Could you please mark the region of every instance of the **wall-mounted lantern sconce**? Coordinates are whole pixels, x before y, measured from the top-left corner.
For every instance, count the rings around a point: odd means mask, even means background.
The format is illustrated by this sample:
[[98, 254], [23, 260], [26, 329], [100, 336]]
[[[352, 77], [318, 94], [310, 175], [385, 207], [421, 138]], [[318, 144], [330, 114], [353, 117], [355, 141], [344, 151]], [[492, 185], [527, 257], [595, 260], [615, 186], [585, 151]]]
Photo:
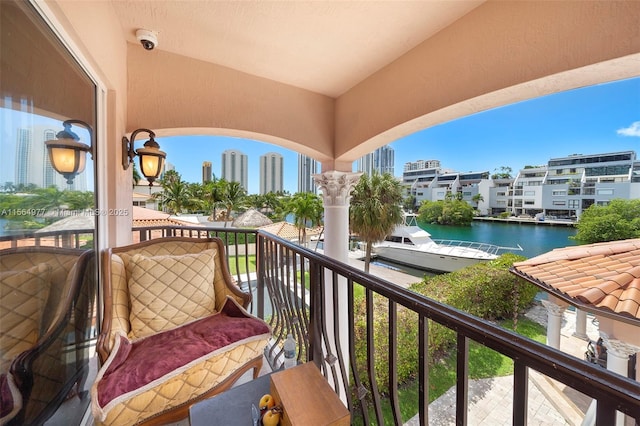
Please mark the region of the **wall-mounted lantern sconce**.
[[[131, 141], [126, 136], [122, 138], [122, 163], [125, 170], [127, 170], [129, 166], [133, 161], [136, 155], [139, 156], [140, 169], [142, 173], [148, 181], [151, 187], [153, 183], [160, 175], [164, 165], [164, 161], [166, 157], [166, 153], [160, 150], [159, 144], [154, 139], [156, 134], [152, 131], [147, 129], [137, 129], [131, 135]], [[143, 148], [139, 148], [138, 150], [134, 150], [134, 144], [136, 136], [141, 132], [149, 133], [150, 139], [144, 143]]]
[[[72, 184], [75, 177], [85, 169], [86, 163], [86, 153], [91, 151], [92, 147], [92, 128], [85, 122], [78, 120], [65, 120], [63, 124], [64, 129], [56, 134], [57, 140], [49, 140], [45, 142], [49, 157], [53, 168], [67, 179], [67, 184]], [[79, 141], [79, 136], [71, 130], [72, 124], [80, 124], [88, 129], [90, 140], [90, 146]]]

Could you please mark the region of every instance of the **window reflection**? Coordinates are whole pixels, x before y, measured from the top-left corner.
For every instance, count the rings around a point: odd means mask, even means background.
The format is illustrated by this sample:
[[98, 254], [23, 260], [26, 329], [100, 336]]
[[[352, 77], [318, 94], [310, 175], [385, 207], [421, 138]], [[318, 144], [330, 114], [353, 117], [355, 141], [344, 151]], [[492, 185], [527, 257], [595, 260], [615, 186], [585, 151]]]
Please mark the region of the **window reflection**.
[[[96, 191], [94, 164], [91, 156], [87, 156], [85, 170], [74, 178], [71, 184], [51, 166], [44, 141], [56, 138], [65, 119], [82, 120], [95, 128], [95, 111], [96, 87], [27, 2], [17, 1], [0, 1], [0, 180], [0, 399], [0, 424], [79, 424], [89, 403], [89, 390], [96, 371], [95, 355], [96, 319], [97, 260], [94, 249], [96, 237], [95, 195]], [[73, 127], [82, 140], [89, 141], [90, 135], [86, 129]]]

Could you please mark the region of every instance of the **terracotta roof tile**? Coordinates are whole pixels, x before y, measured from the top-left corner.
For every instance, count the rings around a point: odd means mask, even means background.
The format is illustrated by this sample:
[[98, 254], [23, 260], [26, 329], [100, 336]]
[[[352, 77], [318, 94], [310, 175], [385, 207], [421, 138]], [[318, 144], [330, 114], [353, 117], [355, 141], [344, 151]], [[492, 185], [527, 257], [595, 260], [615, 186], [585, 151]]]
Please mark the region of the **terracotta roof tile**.
[[620, 304], [619, 310], [621, 314], [626, 314], [632, 317], [636, 317], [639, 315], [640, 309], [640, 304], [639, 304], [635, 301], [631, 300], [627, 300]]
[[632, 280], [627, 286], [628, 289], [636, 289], [640, 290], [640, 279], [636, 278], [637, 279]]
[[[603, 309], [606, 309], [613, 312], [616, 308], [620, 302], [619, 298], [617, 297], [613, 294], [607, 294], [598, 304], [598, 306]], [[623, 312], [618, 312], [621, 313]]]
[[[289, 239], [298, 239], [299, 235], [299, 231], [297, 227], [291, 223], [285, 222], [279, 222], [263, 226], [258, 229], [277, 235], [282, 238]], [[314, 235], [319, 235], [322, 231], [322, 227], [318, 227], [314, 228], [306, 228], [306, 234], [307, 238]]]
[[619, 241], [561, 248], [524, 261], [515, 263], [512, 271], [552, 293], [556, 293], [561, 297], [575, 300], [576, 304], [604, 310], [624, 316], [640, 319], [640, 238]]

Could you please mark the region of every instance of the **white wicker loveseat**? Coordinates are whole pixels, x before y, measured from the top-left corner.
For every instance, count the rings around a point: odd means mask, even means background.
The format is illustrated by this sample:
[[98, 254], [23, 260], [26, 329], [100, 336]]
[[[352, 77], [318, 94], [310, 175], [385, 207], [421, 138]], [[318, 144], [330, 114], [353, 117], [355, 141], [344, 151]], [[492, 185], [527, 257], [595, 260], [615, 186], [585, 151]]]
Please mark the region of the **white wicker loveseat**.
[[103, 272], [105, 312], [97, 348], [102, 364], [92, 390], [92, 411], [96, 424], [122, 425], [145, 424], [161, 424], [185, 418], [192, 403], [228, 389], [244, 373], [253, 368], [254, 379], [261, 368], [263, 352], [270, 335], [270, 329], [264, 321], [252, 316], [244, 310], [252, 296], [241, 291], [229, 275], [222, 241], [218, 238], [204, 239], [169, 237], [106, 250], [103, 254]]

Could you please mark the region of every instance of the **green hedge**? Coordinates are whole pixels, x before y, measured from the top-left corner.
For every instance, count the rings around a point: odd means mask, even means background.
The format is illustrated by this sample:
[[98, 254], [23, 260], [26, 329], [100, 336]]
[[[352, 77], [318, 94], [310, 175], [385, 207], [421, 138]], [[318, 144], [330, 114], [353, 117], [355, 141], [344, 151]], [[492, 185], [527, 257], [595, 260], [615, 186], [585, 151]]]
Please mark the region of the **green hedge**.
[[507, 253], [492, 261], [477, 264], [452, 273], [431, 277], [418, 284], [414, 285], [411, 289], [476, 316], [489, 320], [494, 320], [510, 318], [514, 317], [514, 307], [517, 302], [517, 313], [521, 312], [530, 305], [538, 291], [537, 287], [507, 271], [512, 264], [526, 258], [511, 253]]
[[[514, 308], [517, 304], [517, 313], [521, 313], [531, 305], [537, 292], [537, 287], [511, 274], [508, 270], [513, 263], [526, 258], [508, 253], [493, 261], [477, 264], [452, 273], [428, 277], [421, 282], [410, 287], [411, 290], [451, 306], [488, 320], [494, 320], [514, 317]], [[403, 383], [415, 377], [418, 371], [418, 315], [398, 305], [397, 314], [398, 360], [398, 382]], [[374, 340], [376, 383], [380, 392], [388, 393], [388, 300], [374, 295]], [[354, 313], [355, 317], [355, 346], [357, 368], [366, 387], [370, 389], [367, 378], [366, 302], [366, 297], [355, 299]], [[455, 345], [455, 332], [441, 325], [429, 320], [429, 364], [433, 365], [441, 362], [444, 357]]]

